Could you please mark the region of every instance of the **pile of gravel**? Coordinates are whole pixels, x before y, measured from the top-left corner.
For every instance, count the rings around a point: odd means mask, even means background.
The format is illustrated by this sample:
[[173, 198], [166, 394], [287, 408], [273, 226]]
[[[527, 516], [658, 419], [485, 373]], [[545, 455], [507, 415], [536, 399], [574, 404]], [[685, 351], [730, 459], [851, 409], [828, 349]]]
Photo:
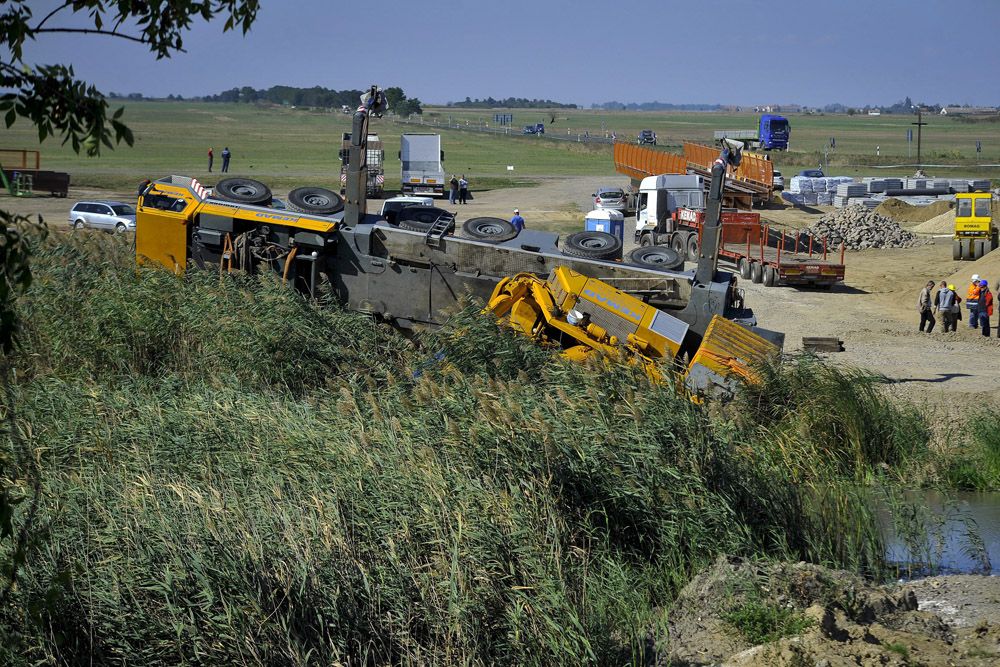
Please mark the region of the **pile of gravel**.
[[861, 205], [852, 205], [826, 215], [819, 219], [809, 230], [815, 236], [828, 238], [831, 246], [839, 246], [842, 241], [848, 249], [857, 250], [871, 248], [904, 248], [927, 243], [914, 234], [904, 229], [891, 218], [881, 215]]

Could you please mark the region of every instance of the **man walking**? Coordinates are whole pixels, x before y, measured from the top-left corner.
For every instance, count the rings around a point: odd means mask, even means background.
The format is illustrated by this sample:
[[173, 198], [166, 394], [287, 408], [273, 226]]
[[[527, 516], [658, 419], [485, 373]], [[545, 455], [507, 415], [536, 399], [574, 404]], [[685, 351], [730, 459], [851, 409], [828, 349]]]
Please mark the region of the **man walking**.
[[224, 149], [221, 154], [222, 158], [222, 166], [221, 171], [224, 173], [228, 173], [229, 169], [229, 164], [231, 156], [231, 153], [227, 145]]
[[522, 231], [525, 225], [525, 220], [520, 214], [519, 209], [514, 209], [514, 215], [510, 221], [514, 227], [518, 234]]
[[469, 184], [464, 174], [459, 180], [459, 199], [461, 204], [466, 204], [469, 192], [468, 187]]
[[930, 333], [934, 328], [936, 321], [933, 314], [932, 303], [932, 292], [934, 285], [934, 281], [929, 281], [921, 291], [918, 300], [918, 307], [921, 317], [919, 327], [919, 332], [925, 332], [925, 325], [927, 325], [926, 333]]
[[953, 287], [942, 281], [939, 289], [935, 297], [935, 302], [936, 308], [943, 322], [944, 332], [952, 331], [956, 331], [957, 319], [955, 312], [956, 307], [960, 299], [955, 292]]
[[210, 173], [212, 172], [214, 156], [213, 149], [211, 146], [208, 150], [208, 172]]
[[459, 185], [459, 181], [453, 173], [449, 182], [449, 201], [451, 205], [455, 205], [458, 197]]
[[[990, 337], [990, 319], [993, 314], [993, 296], [988, 287], [988, 283], [985, 279], [980, 281], [979, 302], [979, 306], [978, 311], [979, 315], [979, 324], [982, 331], [982, 335], [986, 337]], [[997, 335], [1000, 336], [1000, 330]]]
[[978, 274], [974, 274], [971, 278], [971, 282], [967, 292], [966, 304], [969, 311], [969, 315], [968, 326], [974, 329], [978, 327], [978, 310], [980, 286], [979, 287], [980, 278]]

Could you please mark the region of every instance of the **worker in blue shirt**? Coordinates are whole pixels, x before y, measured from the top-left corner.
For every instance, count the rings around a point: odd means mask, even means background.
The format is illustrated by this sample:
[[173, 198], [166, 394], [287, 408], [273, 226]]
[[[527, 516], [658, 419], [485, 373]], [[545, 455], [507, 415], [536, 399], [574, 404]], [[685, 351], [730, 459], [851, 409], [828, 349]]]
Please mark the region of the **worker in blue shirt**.
[[525, 225], [525, 221], [523, 217], [519, 214], [519, 209], [514, 209], [514, 215], [510, 221], [518, 233], [522, 231]]

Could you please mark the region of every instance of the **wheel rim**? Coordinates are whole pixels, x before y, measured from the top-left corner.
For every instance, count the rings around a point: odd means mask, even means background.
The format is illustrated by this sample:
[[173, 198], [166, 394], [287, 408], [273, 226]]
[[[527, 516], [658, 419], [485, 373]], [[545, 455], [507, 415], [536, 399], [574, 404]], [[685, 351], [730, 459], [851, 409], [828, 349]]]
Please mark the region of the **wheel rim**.
[[642, 254], [642, 259], [649, 264], [656, 264], [660, 265], [673, 263], [669, 260], [673, 259], [671, 256], [661, 252], [650, 252]]
[[244, 197], [255, 197], [259, 194], [259, 190], [255, 187], [249, 184], [239, 184], [231, 187], [231, 191], [234, 195]]
[[607, 240], [599, 237], [587, 237], [580, 240], [579, 243], [580, 247], [595, 250], [601, 250], [610, 247]]
[[321, 194], [310, 194], [304, 198], [304, 201], [311, 206], [318, 207], [330, 207], [333, 203], [331, 199]]
[[498, 224], [492, 223], [483, 223], [476, 226], [476, 231], [484, 235], [496, 236], [503, 234], [506, 230]]
[[74, 228], [77, 229], [83, 229], [84, 225], [85, 224], [81, 221], [76, 221], [74, 224]]

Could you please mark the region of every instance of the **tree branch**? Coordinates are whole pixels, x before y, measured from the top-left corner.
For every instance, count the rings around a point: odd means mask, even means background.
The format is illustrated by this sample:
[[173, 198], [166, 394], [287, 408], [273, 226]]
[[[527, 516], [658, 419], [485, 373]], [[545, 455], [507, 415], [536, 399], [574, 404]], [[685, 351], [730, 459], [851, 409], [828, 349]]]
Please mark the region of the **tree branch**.
[[62, 5], [54, 9], [47, 15], [41, 20], [35, 28], [31, 29], [31, 32], [37, 32], [41, 30], [46, 22], [56, 14], [67, 7], [71, 6], [72, 2], [69, 0]]
[[[67, 33], [90, 34], [98, 34], [120, 38], [146, 45], [151, 43], [145, 39], [131, 35], [105, 30], [81, 28], [47, 28], [45, 29], [37, 30], [35, 34], [50, 33]], [[178, 48], [177, 51], [182, 52], [187, 52], [182, 48]]]

